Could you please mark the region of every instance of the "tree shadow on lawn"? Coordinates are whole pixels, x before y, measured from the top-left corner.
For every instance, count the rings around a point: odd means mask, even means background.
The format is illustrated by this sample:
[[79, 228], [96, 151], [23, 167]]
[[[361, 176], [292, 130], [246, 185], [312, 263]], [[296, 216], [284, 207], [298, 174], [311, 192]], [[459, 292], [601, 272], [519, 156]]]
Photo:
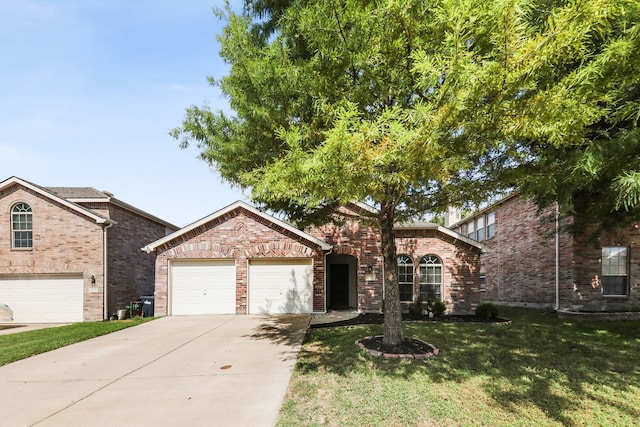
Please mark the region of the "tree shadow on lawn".
[[633, 418], [640, 418], [640, 408], [619, 398], [620, 394], [632, 395], [640, 385], [640, 339], [640, 322], [591, 322], [571, 323], [560, 320], [553, 314], [544, 314], [536, 310], [510, 309], [507, 315], [513, 322], [508, 325], [426, 322], [404, 322], [405, 336], [425, 341], [440, 349], [439, 356], [425, 361], [395, 360], [377, 358], [357, 349], [354, 341], [365, 336], [382, 334], [381, 325], [369, 325], [313, 330], [308, 333], [298, 360], [298, 370], [303, 373], [319, 370], [345, 375], [364, 370], [375, 370], [380, 375], [440, 383], [449, 382], [462, 383], [473, 378], [479, 379], [484, 392], [503, 408], [511, 412], [519, 413], [523, 406], [534, 405], [550, 418], [564, 424], [571, 424], [576, 422], [566, 416], [574, 408], [583, 408], [592, 401], [602, 402], [602, 406], [613, 407]]

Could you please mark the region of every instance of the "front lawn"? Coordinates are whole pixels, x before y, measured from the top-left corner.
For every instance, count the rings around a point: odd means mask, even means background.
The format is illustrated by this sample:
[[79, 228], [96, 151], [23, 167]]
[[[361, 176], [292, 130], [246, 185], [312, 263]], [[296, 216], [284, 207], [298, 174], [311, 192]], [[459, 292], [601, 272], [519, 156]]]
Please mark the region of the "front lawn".
[[381, 426], [554, 425], [636, 425], [640, 416], [640, 322], [625, 321], [607, 322], [569, 322], [558, 319], [554, 313], [501, 307], [500, 316], [513, 320], [509, 325], [466, 323], [404, 322], [405, 335], [427, 341], [441, 350], [439, 356], [425, 361], [391, 360], [376, 358], [358, 349], [355, 344], [356, 339], [382, 333], [382, 325], [344, 327], [310, 330], [305, 338], [279, 419], [279, 426], [321, 425], [342, 426]]
[[0, 336], [0, 366], [38, 354], [75, 343], [146, 322], [154, 318], [135, 318], [127, 321], [107, 321], [78, 323], [62, 326], [15, 333]]

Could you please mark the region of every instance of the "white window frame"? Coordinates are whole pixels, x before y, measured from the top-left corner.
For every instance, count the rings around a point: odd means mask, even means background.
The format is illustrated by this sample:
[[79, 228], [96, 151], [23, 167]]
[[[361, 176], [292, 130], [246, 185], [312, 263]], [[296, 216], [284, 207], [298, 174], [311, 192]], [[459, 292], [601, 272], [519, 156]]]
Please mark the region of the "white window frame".
[[476, 219], [476, 235], [477, 241], [481, 242], [482, 241], [484, 240], [486, 235], [485, 230], [485, 218], [483, 214]]
[[[412, 302], [414, 293], [414, 278], [415, 274], [414, 269], [414, 264], [412, 258], [407, 255], [398, 255], [397, 258], [398, 283], [399, 289], [399, 298], [401, 302]], [[411, 299], [403, 299], [403, 294], [406, 294], [406, 292], [402, 292], [403, 288], [411, 286]]]
[[[629, 247], [602, 247], [601, 270], [601, 288], [603, 296], [608, 297], [617, 297], [628, 296], [629, 290]], [[607, 288], [614, 287], [620, 287], [620, 284], [624, 288], [622, 292], [615, 292]]]
[[[433, 254], [429, 254], [421, 258], [419, 266], [419, 276], [420, 296], [423, 301], [434, 302], [438, 300], [442, 301], [443, 275], [443, 263], [440, 257]], [[428, 298], [429, 290], [431, 288], [433, 294], [437, 296], [434, 298]], [[435, 280], [428, 280], [431, 276]]]
[[492, 211], [487, 213], [486, 218], [486, 238], [488, 239], [494, 236], [495, 236], [496, 226], [495, 215], [495, 211]]
[[466, 234], [468, 238], [475, 240], [476, 236], [475, 231], [475, 220], [472, 220], [467, 223], [467, 232]]
[[29, 250], [33, 249], [33, 211], [30, 205], [24, 202], [18, 202], [11, 207], [11, 241], [12, 249], [19, 250]]

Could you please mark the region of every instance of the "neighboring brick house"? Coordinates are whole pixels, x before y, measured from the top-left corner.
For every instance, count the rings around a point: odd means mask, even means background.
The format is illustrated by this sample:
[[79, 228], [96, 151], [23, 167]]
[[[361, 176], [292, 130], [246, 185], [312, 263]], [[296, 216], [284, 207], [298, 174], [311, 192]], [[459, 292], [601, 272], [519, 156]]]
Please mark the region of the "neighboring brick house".
[[153, 295], [155, 258], [141, 252], [140, 248], [150, 241], [157, 239], [176, 229], [173, 225], [114, 198], [111, 194], [90, 188], [60, 187], [42, 187], [16, 177], [12, 177], [0, 183], [0, 302], [7, 304], [14, 310], [14, 322], [68, 322], [101, 320], [144, 295]]
[[539, 210], [533, 202], [525, 199], [517, 192], [450, 226], [453, 230], [485, 244], [490, 248], [481, 258], [481, 272], [483, 283], [483, 301], [510, 305], [561, 308], [581, 308], [587, 310], [599, 310], [618, 309], [640, 306], [640, 232], [636, 224], [613, 231], [596, 231], [598, 227], [594, 225], [578, 228], [585, 230], [575, 235], [566, 229], [580, 219], [576, 217], [562, 219], [558, 224], [557, 245], [556, 236], [555, 207]]
[[[361, 311], [378, 311], [382, 309], [383, 291], [383, 266], [379, 232], [357, 216], [372, 208], [352, 203], [346, 208], [353, 219], [304, 231], [264, 213], [243, 202], [237, 202], [149, 245], [144, 250], [156, 253], [156, 275], [155, 312], [159, 315], [176, 315], [187, 314], [324, 312], [330, 308], [352, 308]], [[422, 292], [424, 299], [443, 298], [451, 312], [470, 312], [479, 294], [479, 258], [483, 245], [434, 224], [409, 224], [396, 227], [397, 240], [402, 272], [401, 292], [406, 306]]]

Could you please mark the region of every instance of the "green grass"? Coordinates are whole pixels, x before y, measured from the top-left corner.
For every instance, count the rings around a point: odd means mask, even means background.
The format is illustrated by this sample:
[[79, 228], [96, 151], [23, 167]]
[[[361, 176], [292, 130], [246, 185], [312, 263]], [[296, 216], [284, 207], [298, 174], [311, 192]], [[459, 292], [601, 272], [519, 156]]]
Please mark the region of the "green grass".
[[495, 426], [584, 425], [589, 426], [636, 425], [640, 416], [640, 322], [623, 321], [609, 322], [568, 322], [557, 318], [553, 313], [500, 307], [500, 316], [512, 319], [509, 325], [461, 323], [405, 322], [405, 336], [422, 339], [441, 349], [438, 357], [424, 361], [390, 360], [373, 357], [357, 348], [354, 341], [365, 336], [382, 334], [382, 326], [363, 326], [310, 330], [306, 337], [280, 415], [279, 426], [323, 425], [338, 426], [466, 426], [470, 425]]
[[49, 351], [78, 342], [144, 323], [154, 318], [135, 318], [129, 321], [107, 321], [78, 323], [62, 326], [15, 333], [0, 336], [0, 366], [35, 355]]

